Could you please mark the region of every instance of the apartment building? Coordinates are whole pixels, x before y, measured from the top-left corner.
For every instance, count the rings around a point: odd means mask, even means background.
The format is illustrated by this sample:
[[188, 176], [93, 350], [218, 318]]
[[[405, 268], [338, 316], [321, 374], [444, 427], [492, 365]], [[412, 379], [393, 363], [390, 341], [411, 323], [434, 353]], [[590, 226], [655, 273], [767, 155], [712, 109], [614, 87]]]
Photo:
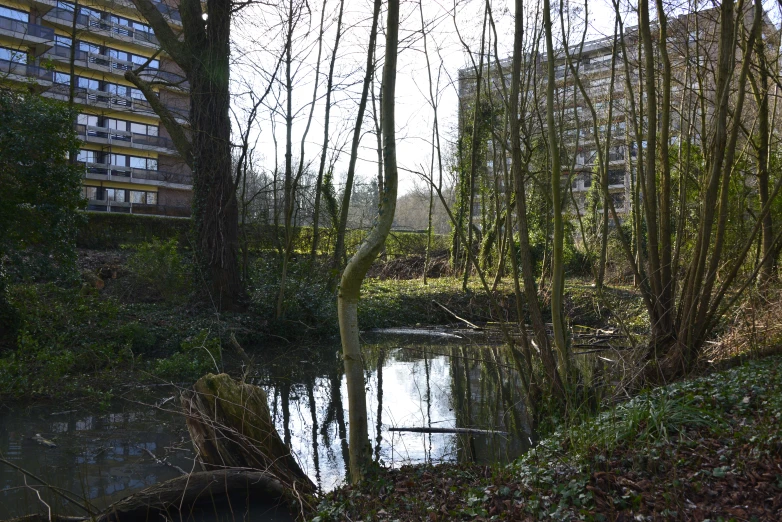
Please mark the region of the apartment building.
[[[627, 214], [634, 196], [643, 197], [634, 185], [639, 151], [645, 147], [645, 128], [641, 128], [641, 140], [636, 137], [629, 99], [631, 93], [637, 110], [646, 110], [637, 27], [625, 27], [624, 38], [627, 66], [620, 45], [615, 48], [613, 35], [592, 40], [570, 47], [567, 54], [563, 48], [556, 49], [553, 57], [555, 68], [555, 117], [560, 142], [563, 186], [569, 188], [565, 203], [574, 212], [570, 191], [580, 211], [586, 211], [588, 193], [597, 180], [598, 142], [604, 157], [609, 191], [618, 214]], [[713, 8], [669, 18], [667, 47], [673, 71], [672, 90], [671, 136], [675, 145], [681, 137], [682, 129], [686, 129], [688, 139], [695, 144], [708, 143], [710, 130], [706, 123], [715, 106], [713, 72], [716, 66], [719, 23], [719, 10]], [[546, 121], [545, 111], [548, 56], [544, 53], [524, 56], [522, 99], [529, 100], [519, 116], [523, 118], [528, 139], [522, 143], [545, 143]], [[491, 67], [484, 75], [493, 106], [501, 106], [503, 93], [501, 70], [505, 80], [505, 90], [510, 88], [511, 59], [487, 60]], [[464, 129], [472, 124], [464, 119], [471, 111], [475, 102], [476, 76], [472, 66], [459, 70], [460, 129]], [[497, 166], [503, 166], [494, 156], [500, 148], [490, 141], [492, 153], [485, 158], [485, 171], [489, 177], [502, 178]], [[778, 49], [778, 31], [767, 20], [762, 34], [770, 49]], [[746, 28], [752, 25], [752, 10], [743, 14]], [[573, 67], [584, 89], [583, 93], [574, 78]], [[753, 109], [748, 101], [745, 106], [748, 118]], [[510, 153], [502, 153], [508, 166]], [[702, 104], [698, 101], [701, 94], [707, 102]], [[640, 124], [645, 126], [645, 118], [641, 117]], [[573, 68], [568, 64], [569, 53]]]
[[[83, 191], [90, 211], [100, 211], [189, 217], [192, 194], [192, 174], [178, 154], [168, 134], [142, 93], [124, 79], [125, 72], [146, 65], [139, 77], [155, 82], [155, 89], [161, 101], [185, 121], [189, 110], [188, 86], [181, 72], [164, 53], [156, 54], [159, 48], [157, 40], [150, 27], [144, 23], [130, 0], [95, 0], [72, 2], [64, 0], [0, 0], [0, 82], [26, 85], [45, 96], [63, 101], [73, 100], [79, 111], [75, 127], [82, 144], [77, 160], [84, 170]], [[175, 7], [158, 1], [157, 6], [175, 30], [181, 26], [181, 19]]]

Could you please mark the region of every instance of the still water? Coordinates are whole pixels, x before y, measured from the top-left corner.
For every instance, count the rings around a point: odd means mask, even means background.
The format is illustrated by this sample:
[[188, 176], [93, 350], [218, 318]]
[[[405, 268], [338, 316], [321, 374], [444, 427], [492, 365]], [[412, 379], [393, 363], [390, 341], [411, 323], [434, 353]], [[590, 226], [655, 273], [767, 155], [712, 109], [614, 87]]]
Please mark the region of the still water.
[[[486, 345], [480, 338], [406, 331], [369, 334], [363, 336], [370, 432], [375, 459], [388, 466], [427, 462], [466, 461], [487, 462], [512, 460], [529, 448], [523, 403], [510, 359], [502, 347]], [[0, 452], [3, 457], [57, 487], [69, 490], [99, 509], [147, 486], [181, 475], [175, 466], [185, 471], [198, 470], [183, 419], [178, 412], [177, 388], [169, 384], [141, 389], [129, 386], [116, 394], [120, 398], [103, 409], [79, 403], [46, 404], [23, 409], [0, 404]], [[314, 349], [255, 350], [257, 370], [246, 379], [265, 388], [278, 431], [304, 469], [323, 492], [342, 484], [347, 470], [347, 391], [336, 346]], [[35, 489], [56, 513], [80, 515], [79, 509], [49, 492], [46, 488], [32, 488], [37, 482], [6, 465], [0, 463], [0, 520], [44, 509]], [[429, 434], [388, 431], [393, 427], [472, 428], [505, 432], [501, 434], [456, 435], [447, 433]], [[58, 445], [51, 449], [31, 440], [38, 433]]]

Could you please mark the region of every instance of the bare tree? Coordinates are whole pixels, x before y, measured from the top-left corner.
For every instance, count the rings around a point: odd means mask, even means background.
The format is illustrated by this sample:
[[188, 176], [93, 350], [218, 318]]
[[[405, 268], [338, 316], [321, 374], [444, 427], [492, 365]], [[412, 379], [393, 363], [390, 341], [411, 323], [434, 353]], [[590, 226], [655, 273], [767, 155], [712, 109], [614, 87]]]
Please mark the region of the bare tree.
[[[359, 335], [357, 308], [362, 283], [369, 268], [382, 249], [392, 225], [396, 206], [398, 179], [396, 156], [395, 109], [395, 92], [399, 21], [399, 0], [389, 0], [386, 28], [385, 63], [383, 71], [382, 133], [384, 146], [384, 189], [376, 223], [356, 253], [349, 261], [342, 275], [338, 295], [338, 314], [348, 392], [350, 439], [350, 478], [354, 484], [362, 479], [367, 466], [372, 462], [371, 444], [368, 437], [367, 414], [363, 365]], [[372, 57], [374, 45], [370, 45], [367, 56]], [[377, 14], [379, 0], [374, 8]], [[352, 156], [358, 152], [354, 149]]]

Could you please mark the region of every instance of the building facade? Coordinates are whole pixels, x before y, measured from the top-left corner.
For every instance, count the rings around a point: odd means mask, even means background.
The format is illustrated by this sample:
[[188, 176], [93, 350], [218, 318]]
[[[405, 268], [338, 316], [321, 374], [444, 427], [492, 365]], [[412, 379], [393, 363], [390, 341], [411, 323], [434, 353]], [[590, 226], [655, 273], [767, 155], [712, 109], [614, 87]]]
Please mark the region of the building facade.
[[[627, 27], [624, 32], [623, 47], [613, 35], [589, 41], [564, 49], [555, 49], [554, 58], [555, 80], [554, 95], [555, 117], [561, 152], [562, 183], [568, 190], [564, 200], [569, 211], [587, 212], [589, 192], [599, 180], [598, 173], [605, 171], [610, 195], [618, 214], [628, 214], [634, 199], [643, 197], [635, 182], [638, 157], [645, 147], [646, 119], [641, 111], [647, 110], [642, 74], [643, 67], [637, 27]], [[711, 129], [707, 124], [716, 106], [713, 72], [716, 66], [719, 31], [719, 10], [714, 8], [668, 18], [667, 48], [672, 70], [671, 101], [671, 146], [676, 146], [684, 133], [688, 142], [698, 145], [709, 143]], [[545, 111], [548, 56], [544, 52], [524, 55], [521, 113], [523, 149], [533, 143], [542, 144], [547, 140]], [[503, 106], [503, 93], [510, 90], [511, 58], [499, 60], [489, 57], [484, 74], [482, 99], [492, 97], [491, 106]], [[472, 66], [459, 71], [460, 129], [471, 129], [471, 121], [467, 121], [475, 104], [476, 73]], [[773, 50], [778, 45], [779, 37], [772, 23], [763, 23], [763, 38]], [[485, 171], [490, 179], [501, 177], [498, 167], [504, 164], [489, 154], [485, 159]], [[745, 28], [752, 25], [752, 10], [743, 13]], [[510, 163], [509, 144], [503, 154], [506, 166]], [[744, 107], [748, 115], [753, 109], [749, 100]], [[598, 144], [603, 154], [603, 163], [599, 166]], [[501, 148], [492, 143], [493, 154]], [[596, 199], [603, 198], [596, 190]]]
[[[155, 81], [157, 94], [162, 102], [185, 122], [189, 111], [188, 85], [179, 69], [159, 49], [157, 39], [149, 26], [144, 23], [130, 0], [93, 0], [74, 3], [63, 0], [0, 0], [0, 82], [27, 86], [47, 97], [67, 102], [72, 99], [79, 112], [75, 126], [78, 137], [83, 141], [77, 160], [84, 170], [83, 192], [88, 202], [87, 210], [141, 214], [152, 214], [184, 217], [189, 216], [192, 193], [192, 174], [179, 156], [168, 134], [142, 93], [124, 78], [125, 71], [143, 69], [140, 78]], [[181, 26], [181, 18], [174, 7], [158, 1], [157, 6], [175, 30]]]

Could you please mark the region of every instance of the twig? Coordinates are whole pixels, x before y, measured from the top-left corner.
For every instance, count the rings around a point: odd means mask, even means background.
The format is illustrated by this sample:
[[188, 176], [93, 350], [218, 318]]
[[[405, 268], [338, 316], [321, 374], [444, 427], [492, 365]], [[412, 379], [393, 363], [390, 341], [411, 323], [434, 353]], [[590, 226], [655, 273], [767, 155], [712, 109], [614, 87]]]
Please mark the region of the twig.
[[449, 314], [458, 320], [468, 325], [471, 329], [476, 330], [483, 330], [483, 328], [478, 326], [459, 316], [449, 309], [442, 304], [435, 300], [432, 300], [433, 303], [437, 305]]
[[52, 522], [52, 516], [51, 509], [50, 505], [45, 502], [42, 498], [40, 494], [39, 490], [36, 489], [32, 487], [27, 484], [26, 476], [24, 475], [23, 474], [23, 479], [26, 487], [30, 489], [35, 492], [40, 502], [46, 506], [47, 508], [48, 514], [48, 518], [49, 522]]
[[141, 449], [144, 451], [158, 464], [167, 466], [178, 471], [183, 475], [188, 475], [182, 468], [171, 463], [165, 460], [162, 460], [156, 457], [149, 449], [142, 447]]
[[67, 494], [63, 491], [48, 484], [47, 482], [21, 467], [1, 457], [0, 458], [0, 463], [3, 463], [34, 479], [50, 489], [56, 494], [67, 500], [80, 508], [90, 515], [95, 515], [95, 513], [86, 505], [70, 496], [73, 493], [69, 492]]

